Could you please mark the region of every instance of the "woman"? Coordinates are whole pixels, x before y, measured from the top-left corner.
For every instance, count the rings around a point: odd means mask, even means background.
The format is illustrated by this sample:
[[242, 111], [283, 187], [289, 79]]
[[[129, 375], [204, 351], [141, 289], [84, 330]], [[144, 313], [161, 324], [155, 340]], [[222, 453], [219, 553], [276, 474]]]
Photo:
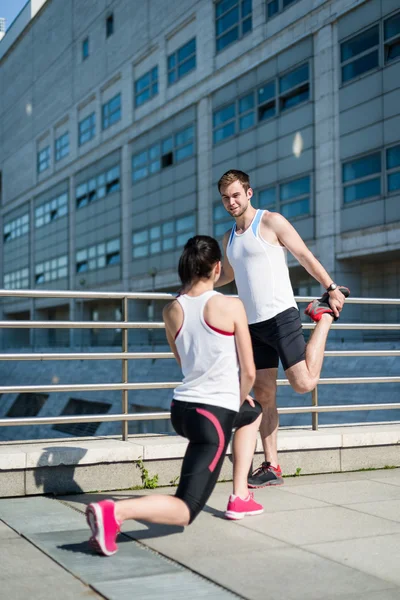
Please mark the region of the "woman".
[[90, 504], [85, 511], [92, 533], [91, 544], [100, 554], [111, 555], [117, 551], [116, 538], [122, 524], [127, 518], [155, 523], [185, 526], [190, 524], [204, 507], [216, 484], [231, 436], [232, 428], [236, 428], [233, 444], [234, 467], [233, 472], [233, 493], [230, 497], [225, 515], [230, 519], [240, 519], [247, 515], [255, 515], [263, 512], [263, 507], [255, 502], [247, 487], [247, 477], [251, 463], [261, 418], [261, 407], [248, 395], [254, 382], [255, 372], [251, 343], [244, 306], [239, 299], [227, 297], [212, 290], [221, 273], [221, 252], [217, 241], [207, 236], [196, 236], [189, 239], [180, 258], [178, 271], [182, 284], [181, 294], [164, 308], [163, 314], [168, 342], [183, 373], [185, 379], [174, 391], [174, 398], [171, 404], [171, 421], [176, 432], [189, 440], [182, 466], [179, 484], [175, 496], [161, 495], [118, 501], [107, 500]]

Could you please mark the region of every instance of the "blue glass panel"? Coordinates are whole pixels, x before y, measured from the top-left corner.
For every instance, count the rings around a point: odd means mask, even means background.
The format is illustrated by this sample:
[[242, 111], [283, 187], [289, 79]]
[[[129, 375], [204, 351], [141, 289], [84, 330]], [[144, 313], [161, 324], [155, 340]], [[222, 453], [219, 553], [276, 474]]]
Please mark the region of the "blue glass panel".
[[163, 250], [173, 250], [174, 248], [174, 239], [171, 237], [169, 238], [164, 239], [162, 244]]
[[217, 51], [220, 51], [229, 45], [239, 39], [239, 30], [238, 26], [236, 26], [228, 32], [217, 39]]
[[309, 214], [309, 198], [306, 198], [292, 203], [286, 204], [281, 206], [281, 214], [287, 218], [293, 218], [298, 216], [305, 215]]
[[388, 175], [388, 191], [390, 192], [398, 190], [400, 190], [400, 172], [396, 172]]
[[238, 23], [239, 19], [239, 8], [240, 7], [236, 6], [223, 16], [217, 20], [216, 27], [216, 32], [218, 36]]
[[381, 194], [381, 182], [380, 178], [376, 178], [371, 180], [348, 186], [344, 188], [344, 202], [349, 203], [371, 197], [378, 196]]
[[226, 219], [227, 217], [227, 212], [221, 203], [217, 205], [215, 205], [213, 209], [213, 216], [214, 220]]
[[229, 221], [221, 222], [214, 225], [214, 233], [215, 237], [220, 238], [222, 238], [225, 233], [232, 227], [232, 220]]
[[175, 67], [176, 63], [176, 54], [174, 53], [168, 57], [168, 68], [169, 70]]
[[162, 230], [163, 236], [165, 236], [170, 235], [174, 233], [174, 222], [172, 221], [171, 221], [164, 223], [162, 226]]
[[146, 101], [150, 99], [150, 90], [149, 88], [145, 90], [145, 91], [138, 95], [136, 95], [136, 106], [139, 106], [146, 102]]
[[132, 157], [132, 166], [135, 168], [143, 165], [146, 164], [148, 155], [147, 154], [147, 150], [143, 152]]
[[144, 257], [148, 255], [148, 246], [146, 245], [142, 245], [144, 246], [140, 246], [133, 248], [133, 257], [135, 258]]
[[342, 67], [342, 81], [345, 82], [350, 80], [362, 74], [379, 66], [379, 53], [378, 49]]
[[185, 60], [189, 57], [196, 52], [196, 38], [193, 38], [193, 39], [183, 46], [177, 51], [178, 63], [179, 63]]
[[270, 18], [279, 12], [279, 0], [274, 0], [268, 4], [267, 9], [267, 14], [268, 18]]
[[194, 128], [195, 127], [191, 126], [180, 132], [175, 135], [175, 145], [179, 146], [179, 145], [183, 144], [192, 139], [193, 139], [194, 133]]
[[147, 176], [148, 172], [148, 171], [147, 167], [142, 167], [144, 168], [136, 169], [133, 173], [133, 180], [136, 181], [142, 179]]
[[284, 9], [288, 7], [288, 6], [296, 1], [297, 0], [283, 0], [283, 7]]
[[304, 82], [308, 81], [309, 75], [309, 69], [308, 62], [300, 67], [290, 72], [283, 76], [279, 80], [279, 84], [280, 94]]
[[354, 57], [379, 44], [379, 26], [376, 25], [363, 32], [360, 34], [341, 44], [341, 60], [342, 62]]
[[380, 172], [381, 170], [381, 152], [375, 153], [347, 163], [343, 165], [343, 173], [342, 171], [343, 182], [346, 182]]
[[174, 83], [176, 81], [177, 77], [176, 71], [172, 71], [168, 73], [168, 84], [170, 85]]
[[233, 103], [213, 113], [213, 126], [215, 127], [235, 117], [235, 103]]
[[252, 18], [250, 17], [248, 18], [242, 22], [242, 35], [244, 35], [252, 30]]
[[309, 98], [309, 90], [307, 85], [307, 89], [302, 90], [297, 93], [281, 99], [281, 110], [283, 111], [293, 107], [299, 104], [308, 100]]
[[386, 48], [386, 62], [389, 62], [396, 59], [400, 57], [400, 40]]
[[158, 95], [158, 84], [157, 82], [155, 83], [151, 86], [152, 96], [156, 95], [157, 93]]
[[148, 230], [144, 230], [133, 234], [133, 244], [135, 245], [142, 244], [148, 241]]
[[192, 56], [192, 57], [184, 62], [178, 66], [178, 78], [180, 78], [196, 68], [196, 56]]
[[271, 206], [276, 204], [276, 187], [274, 186], [260, 191], [258, 197], [258, 205], [260, 208], [267, 207]]
[[241, 14], [242, 18], [243, 18], [251, 14], [252, 10], [252, 0], [242, 0], [242, 5], [241, 3], [242, 10]]
[[252, 92], [239, 100], [239, 114], [240, 114], [254, 108], [254, 96], [253, 92]]
[[162, 143], [162, 153], [163, 155], [169, 153], [167, 152], [171, 152], [173, 148], [173, 140], [172, 136], [170, 137], [165, 139]]
[[135, 82], [135, 92], [138, 93], [149, 86], [150, 84], [150, 72], [148, 72], [140, 78]]
[[399, 34], [400, 34], [400, 12], [399, 12], [391, 18], [386, 20], [384, 23], [384, 39], [386, 40], [391, 38]]
[[281, 201], [288, 200], [297, 196], [310, 193], [310, 176], [305, 176], [307, 177], [300, 178], [281, 185], [280, 190], [280, 197]]
[[151, 78], [153, 82], [157, 80], [158, 78], [158, 66], [155, 66], [151, 71]]
[[264, 85], [258, 89], [258, 104], [262, 104], [267, 101], [275, 98], [275, 82], [273, 81]]
[[194, 215], [187, 215], [189, 216], [182, 217], [176, 220], [176, 231], [179, 232], [187, 230], [193, 228], [195, 224], [195, 219]]
[[400, 145], [387, 149], [387, 168], [390, 169], [400, 166]]
[[216, 3], [216, 17], [220, 16], [231, 8], [238, 4], [238, 0], [222, 0]]
[[253, 126], [255, 122], [255, 117], [254, 112], [252, 112], [239, 118], [239, 130], [242, 131], [248, 128]]
[[179, 161], [189, 157], [193, 155], [194, 150], [193, 145], [193, 143], [191, 143], [178, 149], [175, 154], [176, 160], [177, 161]]
[[276, 111], [275, 102], [275, 101], [272, 102], [264, 105], [258, 108], [258, 115], [259, 121], [267, 120], [268, 119], [275, 116]]
[[227, 138], [235, 134], [235, 123], [233, 120], [232, 122], [214, 131], [213, 139], [215, 144], [222, 140]]

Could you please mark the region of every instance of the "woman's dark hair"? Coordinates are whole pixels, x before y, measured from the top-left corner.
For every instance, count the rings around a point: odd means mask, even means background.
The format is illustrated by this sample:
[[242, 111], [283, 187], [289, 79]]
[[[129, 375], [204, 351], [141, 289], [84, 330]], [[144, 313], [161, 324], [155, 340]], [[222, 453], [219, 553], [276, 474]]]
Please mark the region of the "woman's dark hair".
[[196, 280], [202, 278], [209, 278], [214, 265], [221, 260], [221, 251], [217, 240], [209, 236], [203, 235], [197, 235], [188, 240], [185, 246], [179, 261], [178, 272], [180, 278], [183, 285], [187, 285]]

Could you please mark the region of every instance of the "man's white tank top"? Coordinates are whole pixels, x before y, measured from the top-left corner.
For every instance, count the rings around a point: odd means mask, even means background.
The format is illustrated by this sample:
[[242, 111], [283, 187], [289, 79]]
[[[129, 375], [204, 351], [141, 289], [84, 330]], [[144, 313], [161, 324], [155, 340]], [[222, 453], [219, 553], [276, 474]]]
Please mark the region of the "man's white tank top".
[[289, 276], [286, 248], [266, 242], [260, 235], [260, 222], [264, 211], [258, 209], [252, 222], [243, 234], [236, 234], [236, 224], [232, 228], [227, 247], [227, 256], [234, 271], [238, 294], [244, 304], [249, 324], [261, 322], [271, 318], [291, 307], [297, 308]]
[[235, 411], [239, 411], [240, 403], [239, 369], [234, 334], [220, 331], [207, 324], [204, 318], [204, 311], [207, 301], [219, 292], [210, 291], [196, 297], [185, 295], [177, 297], [184, 314], [183, 323], [175, 338], [175, 342], [181, 361], [181, 366], [184, 377], [183, 382], [174, 391], [174, 399], [184, 401], [201, 403], [218, 406]]

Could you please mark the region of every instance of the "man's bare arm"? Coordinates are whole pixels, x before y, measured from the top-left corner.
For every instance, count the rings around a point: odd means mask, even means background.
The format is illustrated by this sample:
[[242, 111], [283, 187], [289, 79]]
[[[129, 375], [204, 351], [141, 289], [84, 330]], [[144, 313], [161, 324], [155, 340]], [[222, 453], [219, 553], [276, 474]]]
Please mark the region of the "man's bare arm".
[[223, 243], [222, 241], [223, 247], [223, 255], [221, 275], [215, 285], [215, 287], [221, 287], [233, 281], [234, 279], [234, 272], [231, 266], [227, 257], [227, 253], [226, 251], [229, 238], [231, 230], [230, 230], [224, 234]]
[[[298, 233], [285, 217], [277, 213], [269, 213], [268, 218], [268, 226], [272, 228], [278, 239], [293, 255], [306, 270], [315, 279], [326, 289], [333, 281], [326, 270], [308, 248]], [[338, 317], [344, 303], [344, 295], [337, 289], [329, 292], [330, 298], [330, 305], [336, 317]]]

